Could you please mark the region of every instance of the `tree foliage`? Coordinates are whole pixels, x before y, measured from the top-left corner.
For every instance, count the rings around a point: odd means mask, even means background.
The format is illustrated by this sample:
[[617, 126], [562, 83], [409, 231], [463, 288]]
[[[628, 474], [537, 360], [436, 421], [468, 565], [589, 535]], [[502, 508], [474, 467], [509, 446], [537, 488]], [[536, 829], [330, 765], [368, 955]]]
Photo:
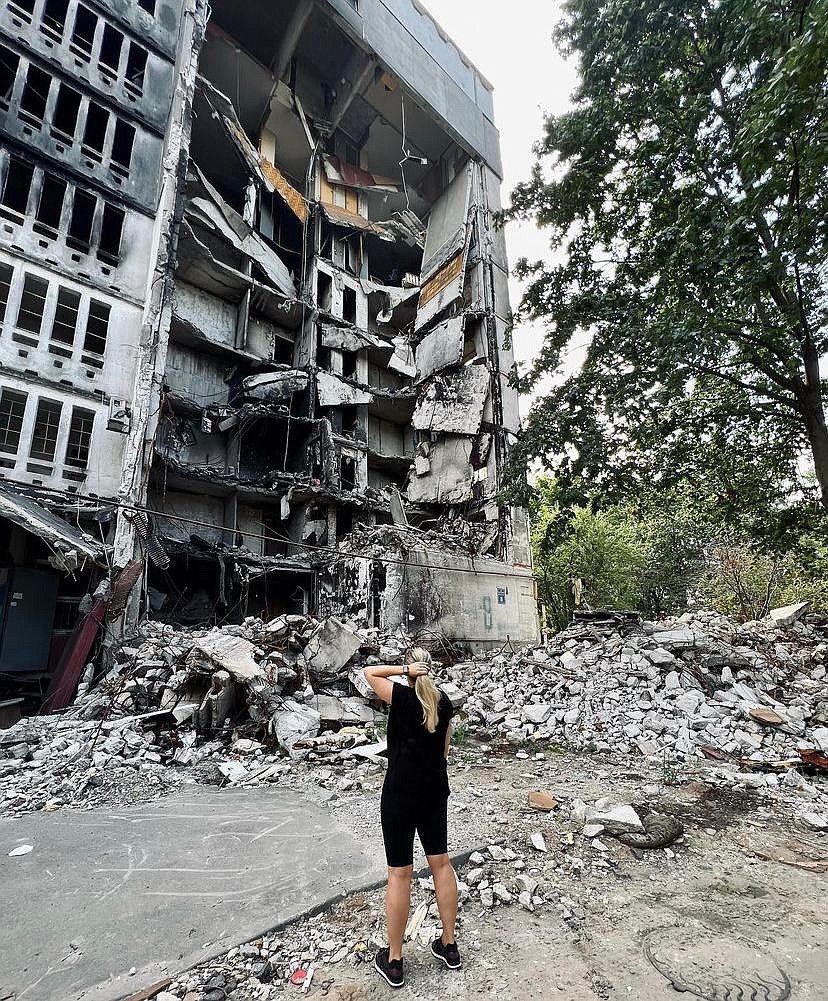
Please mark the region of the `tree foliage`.
[[556, 481], [543, 477], [536, 483], [531, 508], [533, 553], [540, 597], [556, 629], [568, 625], [575, 607], [636, 610], [651, 618], [681, 612], [690, 607], [703, 607], [749, 619], [765, 616], [771, 608], [808, 599], [815, 611], [828, 612], [828, 535], [824, 529], [805, 534], [784, 553], [747, 535], [725, 528], [678, 500], [665, 504], [661, 495], [606, 507], [589, 504], [566, 507]]
[[[510, 217], [531, 218], [550, 232], [552, 262], [518, 262], [518, 273], [528, 283], [520, 315], [546, 323], [545, 342], [523, 384], [527, 391], [558, 368], [574, 334], [592, 337], [583, 369], [535, 403], [516, 462], [538, 459], [579, 497], [598, 487], [611, 497], [656, 486], [704, 493], [730, 517], [749, 513], [766, 528], [790, 502], [828, 504], [828, 433], [819, 359], [828, 352], [828, 0], [569, 0], [557, 38], [561, 48], [579, 60], [581, 79], [571, 112], [547, 119], [532, 177], [513, 192]], [[803, 471], [802, 454], [812, 457], [816, 480]]]

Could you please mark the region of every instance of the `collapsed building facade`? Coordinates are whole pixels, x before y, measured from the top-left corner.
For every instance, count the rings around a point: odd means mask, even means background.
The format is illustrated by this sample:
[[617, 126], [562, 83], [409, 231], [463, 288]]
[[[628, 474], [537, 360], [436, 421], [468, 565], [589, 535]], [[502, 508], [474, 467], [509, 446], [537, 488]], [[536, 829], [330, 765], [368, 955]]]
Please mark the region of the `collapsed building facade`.
[[[425, 628], [477, 645], [538, 638], [526, 514], [499, 502], [509, 450], [520, 427], [509, 328], [508, 270], [503, 233], [496, 228], [501, 170], [490, 86], [415, 0], [290, 0], [239, 4], [224, 0], [9, 0], [0, 11], [0, 298], [4, 321], [0, 347], [0, 509], [12, 594], [20, 594], [27, 569], [72, 601], [64, 622], [101, 577], [127, 571], [115, 605], [140, 578], [128, 610], [186, 623], [297, 611], [323, 615], [344, 610], [377, 626]], [[49, 633], [47, 661], [59, 656], [47, 607], [33, 617], [6, 603], [5, 626]], [[0, 671], [21, 669], [1, 653]]]

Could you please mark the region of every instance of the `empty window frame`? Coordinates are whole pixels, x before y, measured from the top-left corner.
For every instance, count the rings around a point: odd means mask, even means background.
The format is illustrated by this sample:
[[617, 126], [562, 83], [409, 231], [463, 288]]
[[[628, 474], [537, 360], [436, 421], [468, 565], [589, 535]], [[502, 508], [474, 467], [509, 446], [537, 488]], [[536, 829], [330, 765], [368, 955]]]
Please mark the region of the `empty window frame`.
[[110, 264], [117, 264], [119, 259], [124, 218], [125, 214], [123, 210], [109, 203], [105, 203], [103, 209], [100, 236], [97, 254], [98, 258]]
[[0, 452], [17, 455], [25, 411], [27, 398], [26, 394], [4, 388], [0, 394]]
[[11, 12], [21, 17], [26, 21], [30, 23], [34, 12], [35, 0], [9, 0], [8, 5]]
[[343, 290], [343, 307], [342, 318], [347, 322], [355, 324], [357, 317], [357, 298], [355, 290], [346, 286]]
[[37, 232], [53, 239], [58, 236], [60, 223], [67, 186], [67, 182], [61, 178], [51, 174], [44, 174], [40, 194], [35, 220], [32, 228]]
[[94, 412], [81, 408], [73, 407], [68, 435], [65, 459], [66, 465], [85, 470], [88, 464], [91, 439], [95, 416]]
[[144, 10], [151, 16], [155, 15], [156, 0], [138, 0], [138, 5]]
[[80, 294], [71, 289], [59, 286], [54, 318], [50, 338], [52, 342], [70, 347], [74, 344], [80, 301]]
[[7, 109], [11, 98], [18, 69], [20, 56], [4, 46], [0, 44], [0, 106]]
[[84, 342], [84, 351], [101, 357], [105, 354], [111, 308], [108, 304], [92, 298], [89, 304], [88, 316]]
[[108, 23], [104, 25], [101, 47], [99, 55], [99, 67], [101, 71], [114, 79], [117, 75], [124, 38], [124, 34]]
[[47, 104], [52, 81], [52, 77], [35, 66], [30, 64], [28, 68], [27, 74], [21, 97], [19, 115], [21, 119], [40, 126], [45, 118]]
[[30, 450], [30, 458], [51, 463], [54, 459], [56, 446], [59, 429], [62, 406], [61, 402], [48, 399], [40, 398], [38, 402]]
[[81, 101], [81, 94], [61, 81], [53, 113], [51, 129], [54, 135], [69, 142], [73, 141], [76, 129]]
[[82, 152], [87, 156], [99, 162], [103, 160], [103, 152], [106, 140], [107, 127], [109, 118], [109, 113], [105, 108], [93, 101], [89, 101], [84, 129]]
[[72, 212], [67, 239], [68, 245], [85, 253], [89, 252], [90, 248], [96, 201], [95, 197], [79, 189], [75, 189], [73, 203]]
[[121, 119], [116, 119], [112, 146], [110, 167], [113, 172], [124, 177], [128, 175], [131, 162], [136, 132], [136, 128]]
[[6, 309], [8, 303], [13, 275], [13, 267], [4, 263], [0, 263], [0, 324], [4, 323]]
[[134, 42], [130, 42], [129, 51], [127, 60], [125, 86], [130, 90], [139, 95], [143, 92], [144, 79], [148, 56], [147, 51]]
[[71, 49], [85, 61], [90, 61], [94, 42], [94, 38], [98, 19], [94, 13], [79, 3], [77, 9], [71, 42]]
[[40, 32], [56, 41], [62, 40], [66, 25], [69, 4], [69, 0], [46, 0], [40, 25]]
[[18, 309], [16, 324], [17, 329], [36, 336], [32, 338], [19, 338], [36, 346], [42, 323], [48, 287], [48, 281], [38, 276], [27, 272], [24, 276], [24, 280], [20, 303]]
[[21, 221], [27, 210], [28, 200], [33, 178], [34, 170], [33, 165], [12, 154], [9, 159], [7, 172], [0, 202], [3, 208], [2, 214], [15, 219], [15, 221]]

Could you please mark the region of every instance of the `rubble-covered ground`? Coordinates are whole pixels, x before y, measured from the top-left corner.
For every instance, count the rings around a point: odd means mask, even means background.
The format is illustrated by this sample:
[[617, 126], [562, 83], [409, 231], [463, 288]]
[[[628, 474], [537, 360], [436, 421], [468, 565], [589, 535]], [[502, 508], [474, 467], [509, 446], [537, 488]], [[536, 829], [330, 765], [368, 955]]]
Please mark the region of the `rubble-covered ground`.
[[[463, 903], [460, 938], [468, 962], [460, 975], [436, 969], [425, 945], [440, 931], [433, 895], [426, 880], [414, 892], [410, 949], [411, 996], [470, 995], [656, 998], [666, 996], [668, 972], [685, 963], [681, 983], [707, 976], [708, 997], [731, 997], [713, 979], [735, 977], [745, 997], [785, 998], [778, 962], [796, 985], [795, 997], [825, 997], [828, 971], [822, 944], [827, 928], [814, 885], [828, 872], [828, 629], [799, 607], [763, 621], [743, 624], [705, 612], [643, 625], [614, 617], [578, 622], [538, 651], [503, 651], [467, 661], [440, 650], [442, 683], [459, 710], [450, 765], [452, 851], [477, 853], [459, 867]], [[214, 630], [184, 630], [147, 622], [100, 679], [89, 672], [74, 707], [65, 715], [25, 720], [0, 735], [0, 816], [154, 799], [185, 783], [287, 786], [324, 805], [362, 841], [381, 851], [378, 803], [384, 768], [384, 711], [367, 700], [360, 666], [400, 660], [411, 640], [331, 619], [321, 622], [294, 616]], [[386, 991], [367, 963], [383, 935], [381, 891], [349, 898], [333, 910], [250, 943], [167, 984], [161, 1001], [241, 1001], [303, 991], [290, 980], [310, 979], [307, 996], [368, 997]], [[751, 976], [769, 985], [750, 995]]]

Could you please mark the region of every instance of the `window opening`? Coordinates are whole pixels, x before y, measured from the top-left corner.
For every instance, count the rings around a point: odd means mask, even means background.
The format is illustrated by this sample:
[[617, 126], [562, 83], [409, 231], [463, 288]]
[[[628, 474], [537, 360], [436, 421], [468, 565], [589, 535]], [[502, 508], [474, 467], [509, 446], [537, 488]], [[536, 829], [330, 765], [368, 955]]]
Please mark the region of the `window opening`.
[[90, 302], [83, 350], [103, 357], [105, 351], [108, 331], [108, 326], [111, 309], [110, 305], [92, 298]]
[[81, 94], [65, 84], [61, 82], [52, 119], [52, 132], [57, 135], [71, 142], [75, 136], [81, 99]]
[[343, 289], [343, 319], [348, 323], [356, 324], [357, 312], [357, 302], [356, 291], [347, 287]]
[[83, 5], [78, 5], [72, 37], [72, 49], [85, 61], [90, 61], [94, 42], [94, 37], [97, 24], [97, 17]]
[[35, 274], [26, 273], [24, 277], [24, 283], [15, 326], [20, 330], [36, 336], [32, 337], [15, 337], [16, 340], [20, 340], [33, 346], [37, 345], [42, 323], [46, 297], [48, 290], [48, 282]]
[[131, 41], [127, 62], [125, 87], [139, 95], [143, 92], [144, 78], [148, 55], [147, 51], [143, 49], [135, 43]]
[[66, 465], [85, 470], [88, 464], [90, 449], [90, 445], [95, 416], [94, 412], [81, 408], [73, 408], [68, 436], [65, 460]]
[[150, 16], [154, 16], [156, 4], [155, 0], [138, 0], [138, 3], [141, 8], [147, 12]]
[[29, 195], [33, 178], [34, 166], [16, 156], [12, 155], [9, 160], [8, 168], [2, 198], [2, 204], [6, 210], [2, 214], [19, 222], [26, 213]]
[[20, 101], [20, 115], [21, 119], [40, 126], [44, 120], [49, 93], [53, 77], [31, 64], [28, 68], [27, 75]]
[[122, 47], [124, 40], [124, 35], [110, 24], [105, 24], [103, 32], [102, 41], [99, 57], [99, 66], [102, 71], [114, 78], [117, 74], [120, 61]]
[[74, 342], [80, 301], [80, 294], [75, 291], [65, 287], [59, 287], [55, 313], [51, 334], [51, 341], [71, 346]]
[[10, 0], [8, 5], [12, 12], [17, 14], [27, 21], [31, 22], [34, 9], [35, 0]]
[[102, 161], [109, 113], [106, 109], [94, 102], [90, 101], [87, 110], [82, 149], [83, 153], [100, 162]]
[[0, 263], [0, 325], [4, 320], [9, 298], [13, 273], [13, 267], [4, 263]]
[[58, 236], [63, 205], [68, 182], [52, 174], [44, 174], [35, 221], [33, 225], [34, 230], [53, 239]]
[[67, 244], [88, 254], [90, 247], [96, 198], [85, 192], [75, 188], [71, 219], [67, 239]]
[[341, 489], [348, 490], [354, 489], [356, 484], [356, 462], [355, 458], [348, 456], [343, 456], [341, 462], [340, 481]]
[[106, 202], [103, 211], [99, 247], [97, 256], [109, 263], [117, 265], [119, 258], [124, 216], [124, 211]]
[[31, 445], [29, 454], [31, 458], [43, 461], [51, 462], [54, 458], [59, 427], [62, 404], [58, 401], [40, 398], [38, 403]]
[[19, 64], [19, 56], [4, 46], [0, 46], [0, 106], [7, 108], [11, 98]]
[[322, 271], [318, 271], [317, 284], [317, 306], [319, 310], [330, 313], [332, 306], [332, 280], [330, 275]]
[[112, 171], [123, 176], [128, 176], [132, 155], [136, 130], [133, 126], [120, 119], [116, 119], [111, 157], [111, 167]]
[[355, 378], [357, 373], [357, 359], [358, 355], [356, 351], [342, 351], [342, 373], [343, 377], [351, 379]]
[[27, 398], [26, 394], [4, 388], [0, 394], [0, 451], [10, 454], [16, 455], [19, 445]]
[[65, 29], [68, 10], [69, 0], [46, 0], [40, 26], [41, 32], [57, 41], [61, 41]]

